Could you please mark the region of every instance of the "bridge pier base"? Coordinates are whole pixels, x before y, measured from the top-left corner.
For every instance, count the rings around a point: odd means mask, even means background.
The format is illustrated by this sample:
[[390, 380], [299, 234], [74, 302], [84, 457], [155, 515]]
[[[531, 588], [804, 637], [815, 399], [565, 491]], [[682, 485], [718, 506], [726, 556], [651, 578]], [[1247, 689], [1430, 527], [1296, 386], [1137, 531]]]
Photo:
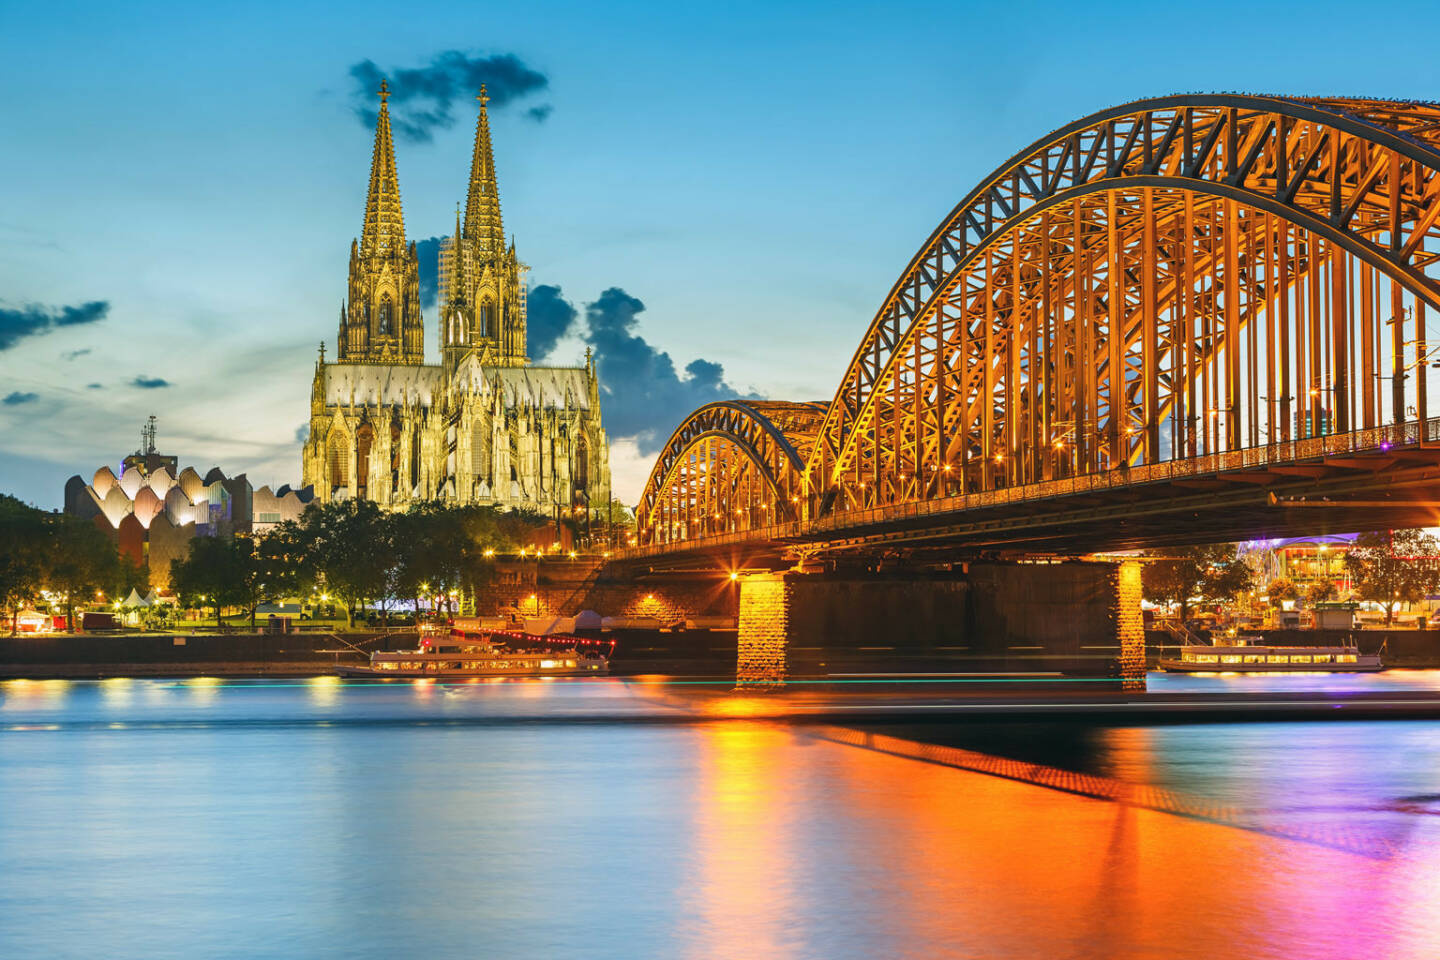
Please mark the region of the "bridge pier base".
[[774, 688], [787, 678], [795, 576], [788, 574], [763, 574], [744, 577], [740, 582], [737, 627], [737, 652], [736, 675], [737, 686], [747, 688]]
[[1142, 592], [1142, 564], [1135, 560], [1125, 560], [1115, 565], [1114, 621], [1119, 654], [1119, 672], [1122, 679], [1122, 689], [1128, 691], [1144, 691], [1146, 687], [1146, 670], [1145, 633], [1141, 606]]
[[789, 679], [847, 681], [921, 678], [966, 679], [994, 683], [1003, 677], [1109, 682], [1108, 689], [1145, 689], [1144, 633], [1140, 607], [1140, 563], [1126, 560], [1120, 563], [975, 563], [938, 571], [896, 571], [887, 575], [771, 573], [742, 576], [739, 583], [736, 685], [748, 689], [774, 689]]

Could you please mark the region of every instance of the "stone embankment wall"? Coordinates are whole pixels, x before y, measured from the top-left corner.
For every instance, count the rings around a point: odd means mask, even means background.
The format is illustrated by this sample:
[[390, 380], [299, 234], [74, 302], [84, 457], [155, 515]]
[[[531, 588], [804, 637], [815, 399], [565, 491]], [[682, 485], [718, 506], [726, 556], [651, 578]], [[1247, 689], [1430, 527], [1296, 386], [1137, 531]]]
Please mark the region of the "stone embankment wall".
[[364, 662], [360, 652], [332, 653], [347, 649], [352, 644], [364, 650], [416, 645], [415, 634], [393, 634], [380, 639], [371, 634], [345, 635], [345, 642], [325, 634], [225, 634], [188, 636], [87, 634], [83, 635], [27, 636], [0, 639], [0, 677], [72, 677], [162, 675], [311, 675], [332, 671], [337, 664]]

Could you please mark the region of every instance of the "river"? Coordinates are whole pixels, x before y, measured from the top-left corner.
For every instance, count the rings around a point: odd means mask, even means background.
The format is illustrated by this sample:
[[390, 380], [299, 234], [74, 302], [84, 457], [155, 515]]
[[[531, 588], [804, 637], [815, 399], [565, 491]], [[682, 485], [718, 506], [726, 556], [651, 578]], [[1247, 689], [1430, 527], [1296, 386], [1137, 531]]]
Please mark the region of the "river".
[[[81, 958], [825, 958], [1436, 958], [1440, 943], [1440, 721], [1316, 722], [1136, 727], [987, 723], [876, 730], [713, 717], [723, 700], [638, 681], [344, 684], [335, 680], [226, 681], [194, 680], [0, 681], [0, 957]], [[1154, 678], [1153, 689], [1309, 689], [1440, 688], [1440, 671], [1393, 671], [1374, 677]]]

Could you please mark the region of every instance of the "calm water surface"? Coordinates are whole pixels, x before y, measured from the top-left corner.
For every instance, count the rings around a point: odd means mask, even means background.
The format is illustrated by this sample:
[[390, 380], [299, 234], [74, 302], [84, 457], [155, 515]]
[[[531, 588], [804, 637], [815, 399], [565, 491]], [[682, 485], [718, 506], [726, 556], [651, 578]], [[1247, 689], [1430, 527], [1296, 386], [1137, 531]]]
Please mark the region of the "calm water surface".
[[[1440, 723], [1294, 723], [1117, 728], [979, 724], [860, 733], [850, 729], [737, 720], [698, 722], [715, 710], [651, 685], [605, 682], [468, 684], [110, 680], [0, 683], [0, 957], [513, 957], [616, 958], [1127, 957], [1424, 958], [1440, 957]], [[1440, 687], [1440, 673], [1396, 672], [1374, 677], [1158, 678], [1151, 689], [1298, 688]]]

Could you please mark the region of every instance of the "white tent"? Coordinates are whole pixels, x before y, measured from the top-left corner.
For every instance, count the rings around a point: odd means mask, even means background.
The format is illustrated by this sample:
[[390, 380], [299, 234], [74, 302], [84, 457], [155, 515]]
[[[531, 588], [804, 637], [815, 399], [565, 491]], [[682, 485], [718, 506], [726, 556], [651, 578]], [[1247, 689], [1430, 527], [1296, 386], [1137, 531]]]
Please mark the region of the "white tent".
[[137, 590], [134, 587], [127, 598], [122, 602], [122, 606], [127, 608], [136, 607], [147, 607], [151, 605], [151, 602], [139, 595]]

